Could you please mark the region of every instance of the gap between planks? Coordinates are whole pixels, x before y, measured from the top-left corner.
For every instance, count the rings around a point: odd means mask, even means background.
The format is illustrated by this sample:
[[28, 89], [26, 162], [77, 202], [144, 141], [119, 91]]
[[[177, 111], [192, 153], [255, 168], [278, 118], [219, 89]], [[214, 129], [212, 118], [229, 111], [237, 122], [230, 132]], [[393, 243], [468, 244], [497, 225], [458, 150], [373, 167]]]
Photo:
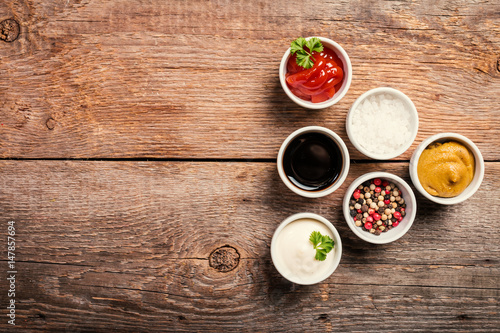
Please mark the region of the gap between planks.
[[[239, 162], [262, 163], [272, 163], [276, 162], [276, 158], [154, 158], [156, 157], [148, 158], [139, 157], [141, 158], [0, 158], [0, 161], [92, 161], [106, 161], [119, 162], [123, 161], [128, 162], [171, 162]], [[382, 160], [360, 159], [351, 159], [350, 162], [358, 164], [373, 163], [409, 163], [409, 160]], [[499, 162], [494, 160], [490, 161], [485, 160], [485, 162]]]
[[[156, 157], [148, 158], [139, 157], [141, 158], [0, 158], [0, 161], [79, 161], [100, 162], [104, 162], [108, 161], [113, 162], [205, 162], [209, 163], [214, 162], [230, 162], [253, 163], [275, 163], [277, 158], [154, 158]], [[380, 164], [387, 163], [409, 163], [411, 160], [384, 160], [362, 159], [351, 159], [350, 164], [367, 164], [376, 163]], [[495, 159], [491, 160], [484, 159], [484, 163], [495, 163], [500, 161]]]

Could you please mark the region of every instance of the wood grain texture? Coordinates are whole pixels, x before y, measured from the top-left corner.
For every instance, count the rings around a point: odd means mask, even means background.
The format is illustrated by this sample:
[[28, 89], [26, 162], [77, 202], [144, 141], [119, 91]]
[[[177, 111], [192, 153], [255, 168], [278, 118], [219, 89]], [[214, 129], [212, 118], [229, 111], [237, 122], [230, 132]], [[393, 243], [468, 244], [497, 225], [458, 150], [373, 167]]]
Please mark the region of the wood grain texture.
[[[0, 161], [0, 206], [3, 221], [16, 220], [19, 302], [18, 323], [21, 328], [40, 331], [181, 331], [262, 331], [299, 332], [305, 329], [335, 331], [416, 331], [473, 332], [497, 331], [499, 325], [500, 245], [497, 218], [500, 212], [498, 205], [487, 205], [500, 185], [500, 165], [487, 162], [485, 179], [479, 191], [464, 204], [449, 207], [433, 205], [420, 196], [417, 218], [412, 228], [402, 239], [387, 245], [372, 245], [358, 239], [346, 225], [341, 212], [342, 196], [350, 182], [362, 174], [375, 169], [390, 171], [408, 180], [408, 163], [355, 163], [342, 187], [332, 195], [319, 199], [305, 199], [294, 194], [281, 183], [274, 163], [141, 162], [57, 161]], [[342, 238], [344, 250], [341, 264], [335, 273], [323, 283], [313, 286], [299, 286], [286, 282], [274, 268], [270, 259], [269, 247], [273, 231], [286, 216], [307, 210], [323, 215], [335, 225]], [[208, 266], [208, 256], [216, 247], [231, 245], [241, 254], [240, 264], [232, 271], [223, 274]], [[6, 290], [5, 272], [0, 273], [0, 290]], [[6, 247], [2, 245], [0, 253], [4, 261]], [[7, 329], [6, 322], [0, 322], [0, 328]]]
[[[497, 332], [500, 325], [500, 249], [499, 236], [500, 140], [500, 2], [491, 0], [383, 1], [264, 1], [54, 0], [7, 0], [0, 2], [0, 22], [11, 18], [20, 24], [20, 34], [16, 40], [0, 43], [0, 229], [6, 230], [8, 220], [16, 221], [17, 329], [29, 332], [137, 332], [346, 331]], [[358, 239], [345, 223], [340, 202], [351, 180], [371, 170], [391, 171], [409, 181], [407, 161], [417, 144], [430, 135], [447, 131], [462, 133], [477, 143], [487, 162], [485, 179], [478, 193], [461, 205], [439, 207], [418, 195], [418, 217], [409, 232], [395, 243], [375, 246]], [[296, 106], [283, 92], [278, 81], [278, 65], [290, 41], [299, 36], [328, 36], [342, 45], [351, 58], [354, 74], [350, 91], [337, 105], [313, 112]], [[284, 138], [296, 128], [318, 124], [335, 130], [347, 143], [353, 161], [347, 181], [334, 194], [322, 199], [305, 199], [290, 192], [280, 180], [273, 161]], [[420, 127], [414, 145], [394, 162], [372, 162], [356, 151], [347, 138], [344, 125], [348, 109], [361, 93], [379, 86], [393, 86], [410, 96], [419, 111]], [[314, 287], [293, 285], [280, 276], [271, 262], [269, 247], [274, 230], [285, 217], [303, 211], [318, 213], [333, 222], [342, 237], [344, 251], [339, 269], [328, 279]], [[209, 255], [223, 245], [235, 248], [240, 257], [238, 267], [223, 274], [209, 265]], [[0, 269], [0, 331], [11, 331], [6, 319], [7, 286], [6, 269]], [[6, 267], [7, 250], [5, 233], [0, 231], [0, 263]]]
[[[487, 160], [500, 160], [498, 133], [500, 129], [500, 71], [498, 66], [500, 43], [500, 4], [496, 1], [315, 1], [308, 4], [301, 1], [249, 1], [242, 3], [223, 1], [58, 0], [54, 1], [8, 0], [0, 3], [0, 19], [15, 18], [21, 26], [21, 36], [12, 43], [0, 42], [0, 158], [274, 158], [283, 139], [295, 129], [307, 125], [323, 125], [336, 131], [347, 143], [353, 158], [364, 158], [348, 141], [344, 127], [345, 117], [350, 106], [361, 93], [379, 86], [392, 86], [404, 92], [414, 101], [420, 116], [420, 130], [414, 145], [398, 159], [408, 160], [415, 146], [429, 135], [450, 130], [466, 135], [478, 145]], [[297, 106], [286, 97], [278, 82], [278, 64], [290, 41], [300, 36], [318, 35], [330, 37], [340, 43], [350, 55], [354, 70], [351, 88], [343, 100], [333, 107], [320, 111], [308, 111]]]

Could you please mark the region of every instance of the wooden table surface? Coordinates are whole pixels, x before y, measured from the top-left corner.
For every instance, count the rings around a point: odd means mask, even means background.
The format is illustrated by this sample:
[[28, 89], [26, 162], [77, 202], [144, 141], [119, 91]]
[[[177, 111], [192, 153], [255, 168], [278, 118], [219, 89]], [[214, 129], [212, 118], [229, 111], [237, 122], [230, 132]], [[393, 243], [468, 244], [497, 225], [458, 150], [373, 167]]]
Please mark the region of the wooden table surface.
[[[14, 331], [7, 306], [15, 298], [15, 326], [19, 331], [120, 332], [321, 331], [362, 331], [479, 332], [500, 331], [500, 207], [500, 4], [497, 0], [473, 1], [322, 1], [264, 1], [56, 0], [52, 1], [4, 0], [0, 1], [0, 264], [1, 331]], [[468, 201], [454, 206], [435, 205], [417, 193], [418, 211], [414, 225], [404, 237], [389, 245], [373, 245], [356, 238], [342, 216], [341, 200], [349, 184], [360, 175], [377, 169], [392, 172], [409, 181], [408, 162], [416, 146], [429, 135], [449, 131], [461, 133], [475, 142], [484, 156], [487, 171], [480, 190]], [[295, 105], [284, 93], [278, 80], [278, 65], [290, 42], [299, 36], [327, 36], [342, 45], [351, 58], [354, 74], [350, 90], [337, 105], [315, 112]], [[275, 161], [280, 144], [292, 131], [307, 125], [326, 126], [340, 135], [348, 145], [352, 165], [347, 180], [337, 192], [320, 199], [306, 199], [293, 194], [279, 179]], [[392, 86], [410, 96], [419, 111], [420, 125], [416, 141], [404, 154], [390, 161], [372, 161], [357, 151], [346, 137], [345, 117], [354, 100], [365, 91], [380, 86]], [[307, 210], [330, 219], [340, 233], [344, 248], [341, 264], [332, 276], [318, 285], [300, 286], [288, 282], [275, 270], [270, 257], [270, 242], [275, 228], [289, 215]], [[9, 221], [15, 221], [15, 297], [9, 297], [7, 237]], [[231, 266], [217, 265], [217, 252], [232, 256]]]

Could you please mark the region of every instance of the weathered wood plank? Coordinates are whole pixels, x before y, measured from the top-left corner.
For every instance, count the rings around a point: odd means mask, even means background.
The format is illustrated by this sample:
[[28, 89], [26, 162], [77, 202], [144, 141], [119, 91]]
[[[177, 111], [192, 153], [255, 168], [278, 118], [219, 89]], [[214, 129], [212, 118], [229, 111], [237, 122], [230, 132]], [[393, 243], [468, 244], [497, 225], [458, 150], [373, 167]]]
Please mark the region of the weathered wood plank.
[[[357, 238], [346, 225], [341, 210], [341, 200], [349, 183], [362, 174], [374, 170], [387, 170], [408, 179], [408, 163], [376, 164], [354, 164], [346, 181], [337, 192], [324, 198], [308, 199], [295, 195], [281, 183], [274, 163], [125, 162], [19, 161], [1, 161], [0, 166], [0, 206], [4, 218], [17, 220], [20, 231], [31, 236], [24, 240], [20, 250], [32, 255], [28, 260], [62, 263], [77, 263], [81, 260], [93, 260], [101, 251], [107, 260], [121, 260], [123, 253], [142, 255], [142, 251], [170, 259], [206, 256], [216, 247], [226, 243], [237, 244], [243, 258], [258, 258], [267, 254], [269, 242], [276, 226], [287, 216], [302, 211], [315, 212], [331, 220], [346, 240], [346, 248], [357, 252], [351, 254], [357, 259], [361, 253], [371, 260], [377, 257], [384, 262], [422, 263], [423, 258], [434, 264], [453, 265], [458, 256], [462, 264], [476, 264], [487, 259], [497, 263], [492, 246], [500, 234], [493, 222], [500, 209], [493, 204], [490, 214], [482, 214], [481, 208], [499, 186], [500, 167], [495, 163], [487, 163], [487, 173], [483, 185], [473, 197], [464, 203], [456, 206], [437, 206], [418, 195], [419, 203], [416, 222], [407, 235], [396, 243], [383, 246], [370, 245]], [[43, 252], [38, 249], [42, 244], [52, 250]], [[89, 251], [89, 258], [82, 257], [83, 251]], [[402, 244], [407, 254], [402, 256]], [[195, 232], [199, 227], [204, 233]], [[56, 246], [51, 237], [57, 238]]]
[[[164, 263], [152, 271], [157, 275], [136, 270], [132, 273], [110, 272], [104, 267], [98, 271], [88, 267], [32, 263], [20, 264], [18, 268], [24, 272], [19, 283], [22, 288], [19, 312], [19, 326], [36, 330], [101, 331], [111, 330], [126, 331], [174, 331], [181, 332], [204, 331], [261, 331], [271, 329], [281, 332], [302, 332], [307, 325], [309, 330], [358, 331], [374, 330], [379, 331], [407, 331], [411, 330], [455, 332], [459, 331], [478, 332], [495, 331], [500, 323], [498, 316], [498, 289], [490, 290], [475, 288], [440, 288], [430, 285], [396, 285], [368, 283], [356, 284], [345, 278], [341, 272], [318, 286], [299, 286], [288, 283], [278, 276], [269, 259], [243, 260], [236, 272], [215, 274], [205, 260], [184, 259]], [[351, 270], [356, 271], [358, 267], [347, 264], [341, 266], [341, 271]], [[378, 265], [367, 265], [376, 269]]]
[[[430, 134], [452, 130], [467, 136], [477, 143], [487, 160], [500, 160], [497, 134], [500, 129], [498, 49], [500, 45], [499, 5], [497, 1], [474, 2], [470, 1], [376, 2], [352, 1], [316, 2], [309, 6], [297, 1], [247, 2], [244, 6], [226, 2], [128, 1], [53, 1], [49, 2], [9, 0], [0, 4], [0, 19], [14, 17], [20, 22], [22, 33], [13, 43], [0, 42], [0, 157], [53, 158], [165, 157], [170, 158], [274, 158], [282, 141], [292, 130], [306, 125], [317, 124], [334, 129], [348, 142], [344, 127], [345, 116], [351, 104], [363, 91], [380, 86], [392, 86], [405, 92], [415, 102], [420, 115], [420, 129], [416, 142], [400, 159], [408, 159], [417, 144]], [[354, 74], [351, 90], [340, 103], [323, 111], [308, 111], [294, 105], [281, 90], [277, 74], [278, 65], [288, 43], [299, 35], [316, 35], [329, 36], [344, 46], [352, 59]], [[348, 143], [353, 158], [364, 158]]]
[[[499, 186], [500, 165], [487, 162], [487, 173], [482, 188], [466, 204], [450, 207], [435, 206], [419, 196], [417, 220], [408, 234], [395, 243], [377, 246], [366, 243], [356, 238], [343, 220], [340, 206], [341, 198], [349, 182], [363, 173], [376, 169], [387, 170], [408, 179], [408, 163], [354, 164], [347, 181], [339, 191], [325, 198], [312, 200], [297, 197], [281, 183], [274, 163], [127, 162], [65, 161], [0, 161], [0, 208], [3, 220], [16, 220], [20, 326], [30, 329], [60, 330], [183, 331], [259, 330], [276, 326], [278, 331], [301, 331], [307, 324], [314, 330], [324, 328], [343, 331], [362, 330], [370, 327], [383, 331], [420, 329], [424, 331], [495, 331], [498, 326], [500, 268], [498, 257], [500, 251], [499, 232], [495, 225], [499, 207], [485, 205]], [[286, 282], [274, 269], [269, 256], [270, 240], [277, 225], [287, 216], [300, 211], [311, 211], [325, 216], [337, 227], [343, 240], [344, 252], [338, 271], [323, 283], [315, 286], [301, 287]], [[208, 255], [221, 245], [232, 245], [241, 255], [240, 264], [232, 271], [222, 274], [208, 265]], [[0, 278], [0, 289], [5, 290], [5, 278]], [[5, 258], [5, 246], [1, 245], [1, 256]], [[484, 215], [483, 206], [492, 211]]]

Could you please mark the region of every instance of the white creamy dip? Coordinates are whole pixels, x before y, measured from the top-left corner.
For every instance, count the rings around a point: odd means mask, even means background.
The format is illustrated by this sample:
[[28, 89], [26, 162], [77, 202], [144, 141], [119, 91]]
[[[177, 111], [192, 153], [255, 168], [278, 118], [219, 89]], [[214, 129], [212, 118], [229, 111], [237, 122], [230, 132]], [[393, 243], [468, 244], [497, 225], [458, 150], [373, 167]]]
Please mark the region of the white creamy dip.
[[333, 249], [328, 254], [324, 261], [315, 260], [316, 251], [309, 239], [310, 236], [313, 231], [318, 231], [323, 235], [327, 235], [335, 239], [330, 229], [324, 224], [316, 220], [308, 218], [303, 218], [292, 222], [285, 226], [278, 235], [276, 240], [274, 263], [279, 272], [283, 275], [298, 283], [308, 284], [314, 281], [317, 281], [331, 270], [334, 263], [334, 258], [337, 244], [335, 244]]

